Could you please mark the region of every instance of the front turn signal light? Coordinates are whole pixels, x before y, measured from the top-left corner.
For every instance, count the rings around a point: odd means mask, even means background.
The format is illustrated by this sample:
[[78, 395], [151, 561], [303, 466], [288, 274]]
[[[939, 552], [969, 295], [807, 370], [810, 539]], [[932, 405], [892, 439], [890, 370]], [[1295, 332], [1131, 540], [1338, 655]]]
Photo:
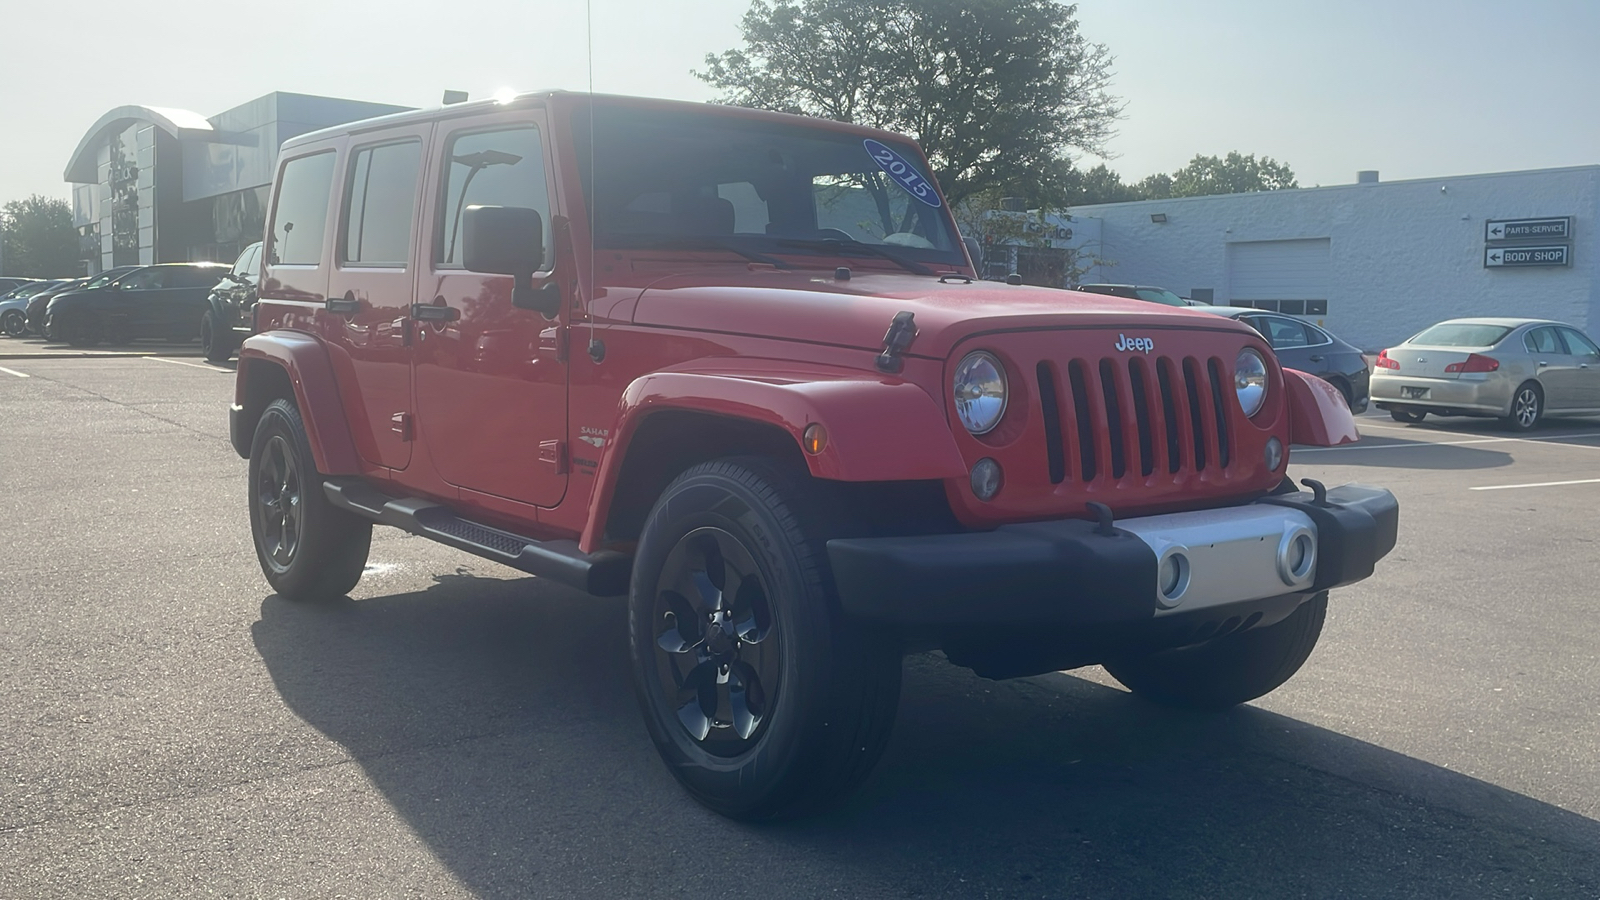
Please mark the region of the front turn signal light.
[[805, 452], [810, 455], [821, 455], [828, 443], [828, 433], [825, 427], [820, 423], [812, 423], [803, 431], [802, 445]]

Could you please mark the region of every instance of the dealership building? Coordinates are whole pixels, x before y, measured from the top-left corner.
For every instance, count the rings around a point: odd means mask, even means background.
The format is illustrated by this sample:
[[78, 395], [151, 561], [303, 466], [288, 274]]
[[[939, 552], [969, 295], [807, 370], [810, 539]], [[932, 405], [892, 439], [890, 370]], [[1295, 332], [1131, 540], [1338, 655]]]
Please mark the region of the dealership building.
[[108, 111], [85, 132], [65, 169], [64, 179], [73, 184], [74, 224], [80, 236], [81, 266], [87, 274], [115, 266], [199, 260], [232, 261], [244, 246], [260, 239], [264, 229], [265, 205], [281, 144], [290, 138], [314, 130], [402, 110], [406, 107], [289, 93], [275, 92], [208, 118], [185, 110], [144, 106], [121, 106]]
[[1442, 319], [1463, 316], [1513, 316], [1557, 319], [1600, 335], [1600, 165], [1384, 182], [1373, 172], [1358, 173], [1356, 184], [1241, 194], [1118, 203], [1073, 208], [1071, 217], [1049, 224], [1054, 247], [1076, 249], [1083, 270], [1076, 283], [1112, 282], [1164, 286], [1183, 296], [1216, 304], [1274, 309], [1315, 320], [1359, 347], [1373, 349], [1389, 346]]

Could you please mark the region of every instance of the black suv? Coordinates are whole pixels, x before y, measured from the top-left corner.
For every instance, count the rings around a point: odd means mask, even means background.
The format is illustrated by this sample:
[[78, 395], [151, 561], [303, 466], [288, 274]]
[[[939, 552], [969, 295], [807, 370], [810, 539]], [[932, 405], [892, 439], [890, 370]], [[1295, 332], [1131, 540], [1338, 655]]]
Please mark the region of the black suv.
[[259, 275], [259, 265], [262, 243], [257, 241], [243, 250], [232, 267], [210, 291], [200, 325], [200, 335], [203, 352], [210, 362], [226, 362], [245, 337], [252, 333]]
[[156, 337], [178, 342], [191, 340], [197, 335], [208, 292], [228, 269], [218, 263], [173, 263], [140, 267], [98, 287], [88, 287], [55, 297], [48, 305], [44, 333], [75, 346], [91, 346], [104, 340], [119, 343], [143, 337]]

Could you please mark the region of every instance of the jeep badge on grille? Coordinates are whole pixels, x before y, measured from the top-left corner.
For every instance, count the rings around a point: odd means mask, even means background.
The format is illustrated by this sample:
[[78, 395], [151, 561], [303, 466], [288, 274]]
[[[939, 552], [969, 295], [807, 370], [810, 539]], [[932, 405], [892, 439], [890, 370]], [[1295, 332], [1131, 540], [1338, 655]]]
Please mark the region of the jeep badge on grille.
[[1119, 334], [1120, 341], [1114, 345], [1114, 349], [1125, 352], [1132, 351], [1138, 351], [1147, 354], [1153, 350], [1153, 339], [1147, 338], [1130, 338], [1123, 334]]

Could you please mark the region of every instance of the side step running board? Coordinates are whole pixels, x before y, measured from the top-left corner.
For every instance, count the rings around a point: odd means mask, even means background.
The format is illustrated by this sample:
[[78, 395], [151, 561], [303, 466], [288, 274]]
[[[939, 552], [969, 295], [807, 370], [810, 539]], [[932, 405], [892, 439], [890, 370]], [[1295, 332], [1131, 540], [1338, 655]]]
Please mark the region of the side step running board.
[[612, 551], [584, 554], [573, 540], [540, 541], [462, 518], [445, 506], [417, 498], [392, 498], [358, 479], [327, 478], [324, 482], [325, 493], [333, 505], [370, 519], [509, 566], [583, 590], [597, 596], [615, 596], [627, 593], [631, 571], [632, 557]]

